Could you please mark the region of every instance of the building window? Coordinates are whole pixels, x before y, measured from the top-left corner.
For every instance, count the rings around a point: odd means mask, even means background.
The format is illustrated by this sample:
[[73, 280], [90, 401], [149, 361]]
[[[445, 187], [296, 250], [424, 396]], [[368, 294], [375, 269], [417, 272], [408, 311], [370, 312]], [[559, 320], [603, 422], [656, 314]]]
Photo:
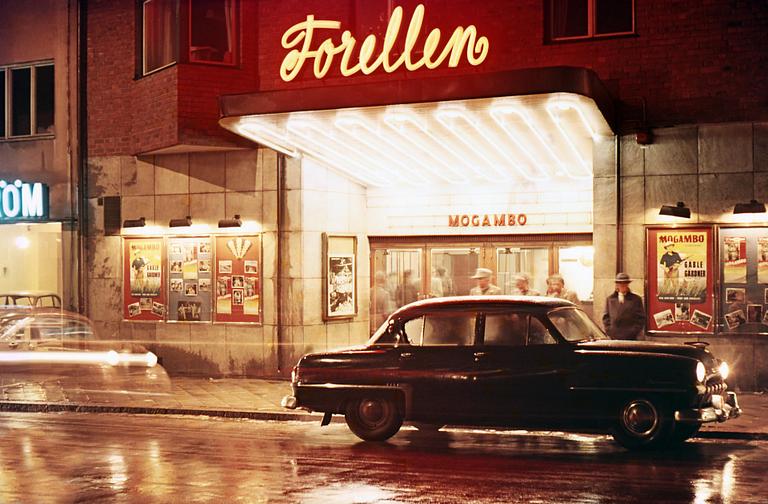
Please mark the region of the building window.
[[173, 64], [178, 60], [178, 0], [144, 0], [142, 8], [142, 39], [143, 73], [145, 75]]
[[236, 64], [237, 34], [236, 0], [189, 0], [189, 61], [231, 65]]
[[626, 34], [634, 33], [634, 0], [549, 0], [549, 31], [551, 40], [567, 40]]
[[54, 66], [49, 63], [14, 67], [0, 67], [0, 138], [15, 137], [25, 137], [37, 135], [48, 135], [53, 134], [54, 117]]

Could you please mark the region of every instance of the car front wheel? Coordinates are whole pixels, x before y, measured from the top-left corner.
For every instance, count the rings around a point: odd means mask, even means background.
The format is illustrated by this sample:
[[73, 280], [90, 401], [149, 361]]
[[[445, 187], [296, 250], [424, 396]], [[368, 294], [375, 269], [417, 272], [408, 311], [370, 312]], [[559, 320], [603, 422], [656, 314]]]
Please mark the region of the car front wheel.
[[401, 427], [403, 419], [397, 404], [394, 400], [386, 397], [371, 396], [351, 400], [347, 404], [345, 411], [345, 420], [351, 431], [359, 437], [367, 441], [383, 441], [393, 436]]
[[669, 414], [661, 402], [646, 398], [636, 398], [625, 402], [619, 409], [618, 414], [612, 433], [615, 440], [623, 446], [629, 449], [654, 449], [662, 447], [668, 444], [673, 424]]

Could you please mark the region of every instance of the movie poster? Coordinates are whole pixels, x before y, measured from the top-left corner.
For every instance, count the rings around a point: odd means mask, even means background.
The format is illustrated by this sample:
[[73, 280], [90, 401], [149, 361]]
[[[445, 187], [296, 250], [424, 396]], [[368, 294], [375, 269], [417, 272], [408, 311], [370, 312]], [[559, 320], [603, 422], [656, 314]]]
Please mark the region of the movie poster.
[[132, 320], [163, 320], [166, 313], [166, 300], [163, 277], [163, 238], [153, 238], [125, 237], [124, 242], [124, 284], [123, 288], [124, 298], [123, 306], [125, 319]]
[[354, 316], [356, 312], [355, 301], [355, 256], [352, 254], [329, 254], [328, 259], [327, 272], [327, 278], [328, 282], [327, 289], [328, 296], [327, 303], [327, 317], [339, 317]]
[[701, 303], [706, 300], [707, 286], [707, 252], [710, 245], [707, 232], [682, 230], [678, 231], [671, 230], [657, 234], [656, 248], [659, 259], [657, 263], [657, 299], [664, 302], [681, 303]]
[[215, 280], [212, 286], [215, 290], [215, 322], [242, 322], [261, 323], [261, 241], [259, 235], [251, 236], [216, 236], [216, 261], [211, 266]]
[[746, 237], [738, 237], [730, 236], [723, 238], [723, 259], [724, 263], [723, 278], [723, 283], [741, 283], [743, 284], [747, 282], [747, 268]]
[[212, 276], [211, 272], [212, 256], [212, 245], [210, 237], [170, 237], [168, 241], [169, 287], [168, 301], [169, 307], [168, 320], [186, 322], [206, 322], [211, 320], [211, 303], [212, 295], [211, 290]]
[[685, 333], [712, 333], [714, 329], [712, 322], [714, 315], [714, 259], [711, 251], [713, 244], [711, 227], [697, 227], [695, 228], [665, 228], [649, 229], [647, 237], [648, 273], [648, 309], [647, 330], [654, 332]]

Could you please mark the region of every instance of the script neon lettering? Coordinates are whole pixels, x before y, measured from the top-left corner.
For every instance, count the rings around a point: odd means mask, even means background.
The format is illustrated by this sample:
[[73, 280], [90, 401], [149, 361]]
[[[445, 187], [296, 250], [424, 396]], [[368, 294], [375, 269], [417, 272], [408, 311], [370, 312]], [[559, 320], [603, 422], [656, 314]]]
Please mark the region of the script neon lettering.
[[[423, 67], [433, 70], [448, 60], [448, 66], [454, 68], [460, 64], [463, 54], [470, 65], [477, 66], [484, 62], [490, 49], [490, 44], [486, 36], [478, 36], [477, 28], [473, 25], [457, 27], [441, 49], [440, 44], [442, 36], [440, 29], [432, 29], [424, 41], [422, 56], [414, 61], [414, 54], [423, 22], [425, 9], [422, 3], [416, 7], [407, 28], [402, 53], [395, 61], [391, 62], [391, 54], [398, 38], [403, 20], [403, 9], [399, 6], [395, 8], [388, 23], [378, 56], [374, 58], [378, 41], [376, 35], [368, 35], [358, 47], [356, 38], [347, 30], [342, 33], [338, 46], [330, 36], [313, 48], [314, 36], [318, 30], [338, 30], [342, 27], [339, 21], [315, 19], [315, 15], [308, 15], [305, 21], [296, 24], [285, 31], [281, 39], [282, 48], [289, 50], [281, 63], [280, 74], [282, 80], [288, 82], [296, 78], [308, 61], [313, 60], [314, 77], [321, 79], [328, 73], [336, 56], [341, 54], [339, 69], [343, 76], [350, 76], [359, 72], [368, 75], [380, 68], [389, 74], [403, 66], [411, 72]], [[356, 56], [357, 62], [352, 62]]]

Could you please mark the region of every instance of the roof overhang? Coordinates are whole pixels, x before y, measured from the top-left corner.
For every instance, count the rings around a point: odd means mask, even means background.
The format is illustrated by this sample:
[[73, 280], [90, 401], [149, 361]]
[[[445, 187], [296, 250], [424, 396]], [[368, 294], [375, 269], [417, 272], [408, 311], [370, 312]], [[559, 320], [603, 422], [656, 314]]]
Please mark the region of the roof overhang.
[[556, 67], [495, 73], [332, 86], [320, 88], [282, 90], [221, 97], [222, 126], [243, 136], [291, 156], [307, 156], [346, 174], [364, 185], [381, 186], [403, 184], [494, 182], [520, 180], [544, 180], [554, 177], [586, 178], [592, 176], [592, 141], [597, 137], [613, 135], [613, 101], [605, 87], [593, 72], [584, 68]]

